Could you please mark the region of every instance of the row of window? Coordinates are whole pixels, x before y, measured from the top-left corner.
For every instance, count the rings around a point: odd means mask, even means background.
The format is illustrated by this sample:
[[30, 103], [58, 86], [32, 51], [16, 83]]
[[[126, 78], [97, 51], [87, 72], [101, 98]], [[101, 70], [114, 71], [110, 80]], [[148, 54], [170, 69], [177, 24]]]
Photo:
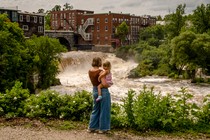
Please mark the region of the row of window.
[[[26, 15], [26, 22], [30, 22], [31, 20], [31, 16], [30, 15]], [[33, 16], [33, 22], [35, 23], [39, 22], [37, 20], [37, 16]], [[41, 24], [43, 23], [43, 18], [42, 17], [38, 17], [40, 25]], [[19, 17], [19, 21], [22, 22], [23, 22], [23, 15], [20, 15]]]
[[[23, 25], [22, 28], [24, 31], [28, 31], [29, 29], [28, 25]], [[38, 26], [38, 32], [43, 32], [44, 30], [43, 26]]]

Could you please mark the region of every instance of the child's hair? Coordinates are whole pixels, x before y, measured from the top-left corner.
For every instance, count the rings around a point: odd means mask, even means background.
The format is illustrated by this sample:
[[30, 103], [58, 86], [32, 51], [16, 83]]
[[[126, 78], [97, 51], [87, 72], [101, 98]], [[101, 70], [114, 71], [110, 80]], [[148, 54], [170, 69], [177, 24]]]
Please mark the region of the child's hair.
[[93, 58], [92, 62], [92, 66], [95, 67], [101, 67], [102, 63], [102, 62], [101, 58], [97, 57]]
[[111, 71], [111, 63], [109, 61], [105, 61], [103, 64], [103, 66], [109, 68]]

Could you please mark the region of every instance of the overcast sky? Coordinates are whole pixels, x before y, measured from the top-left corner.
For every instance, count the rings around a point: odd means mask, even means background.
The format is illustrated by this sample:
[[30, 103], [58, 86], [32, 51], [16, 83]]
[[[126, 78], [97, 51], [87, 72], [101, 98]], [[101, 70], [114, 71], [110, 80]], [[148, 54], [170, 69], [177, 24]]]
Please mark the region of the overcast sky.
[[197, 6], [201, 5], [202, 3], [206, 5], [206, 4], [210, 4], [210, 0], [0, 0], [0, 7], [13, 7], [18, 6], [18, 9], [22, 11], [35, 12], [42, 8], [46, 11], [47, 10], [51, 10], [55, 5], [59, 5], [63, 6], [66, 3], [70, 3], [73, 7], [74, 9], [89, 10], [93, 11], [96, 13], [107, 13], [110, 11], [114, 13], [121, 13], [119, 12], [133, 14], [141, 16], [142, 15], [150, 15], [155, 16], [159, 15], [163, 16], [170, 13], [175, 11], [176, 7], [180, 4], [186, 4], [185, 12], [188, 14], [192, 12], [192, 10], [195, 10]]

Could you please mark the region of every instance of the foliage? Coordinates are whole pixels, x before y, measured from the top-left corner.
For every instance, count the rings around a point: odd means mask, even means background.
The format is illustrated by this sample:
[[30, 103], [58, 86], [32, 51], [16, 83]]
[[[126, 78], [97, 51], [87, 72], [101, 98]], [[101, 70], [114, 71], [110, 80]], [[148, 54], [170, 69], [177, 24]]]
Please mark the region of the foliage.
[[148, 27], [141, 30], [139, 35], [140, 37], [140, 41], [148, 41], [148, 43], [150, 46], [154, 46], [158, 47], [162, 42], [164, 39], [164, 33], [165, 35], [164, 26], [162, 25], [153, 25], [155, 26]]
[[[123, 128], [137, 130], [139, 131], [162, 130], [169, 132], [178, 131], [186, 131], [190, 129], [193, 131], [196, 131], [204, 133], [208, 133], [210, 126], [210, 95], [207, 95], [204, 99], [202, 104], [198, 106], [197, 104], [192, 102], [193, 95], [188, 92], [187, 88], [182, 88], [176, 95], [168, 94], [164, 96], [159, 93], [155, 93], [154, 88], [148, 89], [145, 85], [143, 89], [138, 93], [132, 89], [128, 91], [127, 96], [122, 99], [122, 104], [113, 103], [111, 113], [112, 128]], [[84, 91], [74, 93], [74, 95], [62, 95], [55, 91], [49, 90], [43, 91], [38, 94], [30, 94], [28, 90], [21, 87], [23, 85], [19, 82], [16, 82], [15, 86], [11, 90], [7, 90], [5, 94], [0, 92], [0, 115], [7, 118], [20, 117], [38, 118], [46, 120], [47, 119], [55, 119], [79, 121], [84, 121], [86, 122], [89, 118], [90, 113], [92, 109], [92, 97], [91, 93]], [[64, 127], [72, 128], [69, 124], [66, 124]]]
[[180, 74], [182, 72], [180, 71], [184, 69], [184, 66], [186, 70], [194, 71], [192, 74], [188, 74], [190, 75], [190, 78], [194, 78], [195, 76], [195, 70], [199, 68], [208, 69], [209, 64], [210, 46], [210, 36], [207, 34], [196, 34], [192, 32], [188, 31], [181, 33], [179, 36], [175, 37], [172, 41], [172, 51], [171, 64], [176, 66]]
[[[63, 10], [70, 10], [74, 8], [72, 7], [74, 6], [70, 5], [70, 3], [65, 3], [63, 6]], [[55, 5], [52, 9], [51, 11], [61, 11], [62, 10], [62, 6], [60, 5]]]
[[116, 34], [120, 39], [121, 41], [121, 44], [124, 44], [125, 41], [129, 32], [129, 28], [125, 21], [123, 21], [118, 27], [117, 25]]
[[24, 47], [24, 41], [25, 41], [22, 29], [20, 28], [19, 27], [17, 23], [14, 23], [10, 22], [6, 15], [7, 14], [0, 14], [0, 65], [0, 91], [4, 92], [7, 89], [11, 89], [14, 84], [16, 80], [18, 80], [22, 82], [24, 87], [27, 87], [28, 80], [31, 76], [27, 73], [30, 69], [30, 65], [28, 59], [29, 55], [28, 54], [28, 49]]
[[52, 11], [61, 11], [61, 6], [59, 5], [55, 5], [52, 9]]
[[26, 99], [28, 99], [30, 95], [29, 90], [25, 89], [22, 88], [22, 83], [19, 82], [15, 82], [15, 84], [11, 90], [6, 90], [6, 93], [0, 93], [0, 116], [5, 115], [7, 118], [18, 117], [24, 116], [24, 106], [26, 102]]
[[206, 6], [203, 4], [202, 4], [196, 8], [193, 13], [192, 18], [193, 25], [195, 28], [198, 34], [199, 33], [206, 33], [210, 31], [210, 24], [209, 20], [210, 10], [210, 4], [207, 4]]
[[36, 118], [38, 117], [43, 118], [56, 118], [74, 120], [81, 120], [79, 121], [85, 120], [88, 118], [92, 108], [92, 101], [91, 94], [85, 91], [80, 92], [76, 92], [74, 96], [66, 95], [61, 95], [55, 91], [48, 90], [44, 91], [43, 91], [39, 94], [35, 95], [31, 95], [27, 100], [27, 102], [24, 107], [24, 110], [27, 117]]
[[186, 18], [184, 15], [185, 13], [185, 9], [186, 5], [184, 3], [183, 5], [181, 4], [177, 6], [176, 11], [176, 12], [165, 16], [166, 26], [165, 28], [168, 35], [168, 38], [171, 39], [179, 35], [181, 31], [182, 27], [184, 27]]
[[68, 3], [65, 3], [63, 6], [65, 7], [62, 9], [66, 10], [70, 10], [73, 9], [73, 6]]
[[[159, 93], [154, 93], [154, 88], [148, 89], [145, 85], [143, 89], [138, 94], [132, 90], [128, 91], [127, 97], [123, 98], [123, 105], [115, 105], [114, 107], [118, 112], [114, 114], [114, 118], [119, 118], [123, 116], [123, 119], [116, 121], [116, 119], [113, 127], [121, 128], [125, 127], [134, 129], [139, 131], [162, 130], [169, 132], [176, 131], [186, 131], [190, 129], [194, 131], [207, 132], [210, 127], [209, 112], [210, 106], [209, 98], [208, 94], [204, 100], [203, 105], [199, 108], [197, 104], [192, 102], [192, 98], [193, 98], [192, 94], [188, 93], [187, 88], [182, 87], [178, 94], [172, 95], [168, 94], [165, 96], [163, 96]], [[205, 126], [204, 129], [200, 127]], [[125, 125], [119, 125], [123, 123]]]
[[58, 72], [58, 64], [60, 56], [60, 53], [66, 51], [66, 49], [61, 45], [57, 39], [50, 38], [45, 36], [39, 37], [33, 36], [32, 38], [26, 41], [26, 46], [29, 48], [33, 63], [33, 72], [38, 74], [38, 83], [37, 87], [43, 89], [45, 89], [52, 85], [55, 80], [56, 75]]
[[50, 29], [51, 25], [50, 16], [51, 16], [50, 11], [47, 11], [45, 15], [45, 30], [50, 30], [51, 28]]

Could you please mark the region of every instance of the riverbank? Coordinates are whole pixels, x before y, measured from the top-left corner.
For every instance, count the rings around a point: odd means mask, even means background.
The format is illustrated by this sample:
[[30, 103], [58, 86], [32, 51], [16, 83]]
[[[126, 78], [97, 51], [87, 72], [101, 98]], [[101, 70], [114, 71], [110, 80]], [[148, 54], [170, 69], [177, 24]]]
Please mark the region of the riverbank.
[[142, 133], [126, 130], [115, 130], [117, 129], [112, 130], [107, 134], [89, 133], [86, 131], [87, 123], [58, 120], [52, 120], [44, 119], [40, 120], [24, 118], [20, 118], [10, 119], [0, 118], [0, 140], [92, 140], [96, 139], [101, 140], [184, 140], [188, 139], [199, 140], [210, 140], [210, 134], [196, 134], [178, 133], [174, 133], [168, 134], [161, 132], [148, 132]]

